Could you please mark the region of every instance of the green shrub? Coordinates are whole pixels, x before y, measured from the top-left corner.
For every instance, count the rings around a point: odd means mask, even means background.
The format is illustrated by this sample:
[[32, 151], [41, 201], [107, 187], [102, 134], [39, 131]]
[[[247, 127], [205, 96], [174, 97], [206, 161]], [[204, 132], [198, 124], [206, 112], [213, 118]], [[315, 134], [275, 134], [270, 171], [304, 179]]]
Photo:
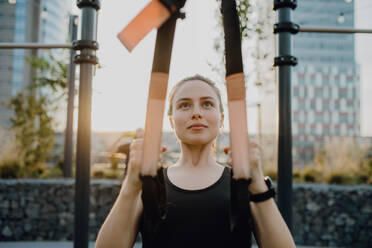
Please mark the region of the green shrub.
[[46, 172], [47, 168], [43, 165], [42, 165], [38, 164], [40, 165], [27, 166], [23, 167], [24, 169], [24, 173], [25, 177], [32, 178], [40, 178], [42, 174], [44, 174]]
[[301, 172], [301, 177], [304, 182], [314, 183], [316, 182], [320, 182], [322, 179], [322, 175], [320, 171], [316, 168], [312, 166], [306, 166]]
[[368, 175], [363, 173], [360, 173], [356, 175], [356, 183], [359, 184], [367, 184], [369, 179], [369, 176]]
[[59, 165], [57, 165], [53, 167], [45, 170], [40, 176], [40, 178], [59, 178], [63, 177], [63, 171], [57, 166]]
[[299, 183], [297, 182], [302, 182], [301, 179], [301, 170], [297, 169], [294, 169], [293, 172], [292, 177], [294, 182]]
[[118, 171], [115, 170], [106, 170], [104, 173], [104, 178], [111, 179], [119, 179], [120, 174], [116, 172]]
[[97, 169], [93, 171], [92, 174], [92, 178], [100, 179], [104, 178], [104, 170], [98, 169]]
[[21, 177], [22, 171], [22, 167], [19, 161], [15, 160], [10, 160], [6, 161], [3, 161], [0, 165], [0, 178], [17, 178]]
[[370, 185], [372, 185], [372, 177], [371, 175], [366, 183]]
[[330, 173], [329, 173], [326, 178], [326, 183], [333, 184], [351, 184], [355, 183], [355, 176], [351, 175], [353, 174], [346, 173], [342, 171], [334, 171]]
[[121, 170], [103, 169], [94, 169], [92, 172], [92, 178], [99, 179], [107, 178], [108, 179], [120, 179], [122, 176], [123, 175], [123, 171]]

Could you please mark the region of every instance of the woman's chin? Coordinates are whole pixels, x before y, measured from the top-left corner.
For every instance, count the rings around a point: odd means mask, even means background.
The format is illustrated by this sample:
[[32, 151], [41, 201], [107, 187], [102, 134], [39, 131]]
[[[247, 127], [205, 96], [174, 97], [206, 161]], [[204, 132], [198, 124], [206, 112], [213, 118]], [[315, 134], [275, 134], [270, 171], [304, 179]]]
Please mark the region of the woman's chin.
[[183, 143], [190, 145], [197, 146], [202, 146], [210, 144], [214, 139], [210, 139], [204, 138], [204, 139], [201, 137], [196, 137], [194, 138], [189, 138], [184, 140]]

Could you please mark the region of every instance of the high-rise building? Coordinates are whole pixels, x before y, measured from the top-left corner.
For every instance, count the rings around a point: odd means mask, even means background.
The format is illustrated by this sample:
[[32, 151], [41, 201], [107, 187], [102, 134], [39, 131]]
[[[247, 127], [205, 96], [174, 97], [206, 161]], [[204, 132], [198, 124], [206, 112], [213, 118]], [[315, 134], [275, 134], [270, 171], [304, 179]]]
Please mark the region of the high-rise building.
[[[294, 165], [305, 165], [313, 160], [315, 151], [317, 146], [322, 146], [326, 136], [359, 136], [360, 124], [359, 68], [355, 59], [355, 44], [354, 35], [346, 34], [298, 33], [293, 39], [293, 53], [298, 59], [298, 65], [293, 69], [292, 92], [292, 109], [293, 157]], [[354, 28], [354, 0], [301, 0], [293, 14], [293, 21], [301, 26], [333, 27]]]
[[[66, 43], [68, 36], [68, 29], [69, 13], [71, 10], [71, 1], [67, 0], [0, 0], [0, 42], [13, 42], [17, 43], [30, 42], [53, 43]], [[10, 50], [0, 50], [0, 102], [6, 102], [20, 89], [30, 84], [33, 75], [33, 71], [25, 61], [27, 57], [34, 56], [39, 52], [35, 50], [24, 50], [20, 49]], [[0, 105], [0, 126], [9, 126], [9, 120], [11, 113], [4, 107]]]

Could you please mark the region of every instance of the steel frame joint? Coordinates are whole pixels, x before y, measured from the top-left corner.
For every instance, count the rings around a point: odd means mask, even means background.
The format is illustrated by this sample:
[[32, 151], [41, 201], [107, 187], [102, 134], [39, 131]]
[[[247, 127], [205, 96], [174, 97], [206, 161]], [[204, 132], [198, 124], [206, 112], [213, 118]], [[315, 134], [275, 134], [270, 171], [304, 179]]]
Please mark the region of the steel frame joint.
[[79, 54], [74, 56], [74, 63], [77, 64], [87, 63], [95, 65], [97, 65], [99, 64], [98, 57], [96, 55], [86, 54]]
[[280, 22], [282, 23], [278, 23], [274, 24], [274, 34], [284, 32], [290, 32], [292, 34], [297, 34], [299, 32], [300, 28], [301, 27], [297, 24], [292, 22]]
[[289, 55], [285, 55], [283, 56], [278, 56], [274, 58], [274, 66], [281, 66], [283, 65], [296, 66], [298, 62], [297, 58], [293, 56]]
[[86, 7], [91, 7], [97, 10], [97, 12], [100, 8], [101, 7], [100, 0], [77, 0], [77, 5], [80, 9]]
[[97, 50], [99, 49], [99, 45], [97, 41], [91, 40], [75, 40], [72, 42], [72, 46], [73, 50], [79, 50], [88, 49]]
[[297, 6], [297, 0], [274, 0], [274, 3], [273, 10], [276, 10], [282, 8], [290, 8], [294, 10]]

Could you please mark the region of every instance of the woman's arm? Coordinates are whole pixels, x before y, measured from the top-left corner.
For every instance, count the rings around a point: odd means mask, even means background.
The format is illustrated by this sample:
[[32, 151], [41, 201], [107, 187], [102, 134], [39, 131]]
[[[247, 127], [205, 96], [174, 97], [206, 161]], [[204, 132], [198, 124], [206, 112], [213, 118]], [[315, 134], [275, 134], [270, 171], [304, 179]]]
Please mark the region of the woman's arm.
[[137, 233], [139, 221], [143, 208], [141, 197], [141, 188], [132, 187], [128, 182], [128, 180], [124, 180], [121, 190], [109, 214], [103, 224], [98, 234], [95, 248], [122, 248], [133, 247]]
[[132, 247], [136, 237], [138, 228], [139, 221], [143, 208], [141, 197], [142, 183], [139, 177], [142, 163], [143, 143], [143, 139], [135, 139], [130, 146], [130, 159], [128, 163], [128, 172], [123, 182], [119, 195], [116, 200], [113, 207], [102, 226], [99, 232], [96, 242], [96, 248], [123, 248]]
[[[255, 203], [253, 202], [250, 203], [252, 215], [254, 222], [254, 236], [260, 248], [288, 248], [295, 247], [295, 244], [289, 230], [280, 213], [274, 200], [272, 198], [265, 201]], [[237, 178], [252, 178], [252, 182], [249, 187], [250, 194], [256, 194], [266, 192], [268, 188], [265, 182], [261, 163], [259, 145], [255, 142], [251, 141], [249, 145], [250, 147], [250, 160], [248, 164], [250, 165], [250, 175], [240, 174]], [[225, 153], [231, 156], [231, 152], [229, 148], [225, 148]]]
[[[287, 248], [296, 247], [290, 232], [279, 211], [273, 197], [265, 201], [255, 203], [255, 202], [250, 203], [252, 215], [254, 220], [254, 235], [257, 242], [260, 248]], [[268, 188], [264, 182], [263, 176], [262, 178], [262, 182], [263, 183], [259, 182], [254, 185], [250, 185], [250, 190], [252, 194], [256, 194], [264, 192], [268, 190]]]

